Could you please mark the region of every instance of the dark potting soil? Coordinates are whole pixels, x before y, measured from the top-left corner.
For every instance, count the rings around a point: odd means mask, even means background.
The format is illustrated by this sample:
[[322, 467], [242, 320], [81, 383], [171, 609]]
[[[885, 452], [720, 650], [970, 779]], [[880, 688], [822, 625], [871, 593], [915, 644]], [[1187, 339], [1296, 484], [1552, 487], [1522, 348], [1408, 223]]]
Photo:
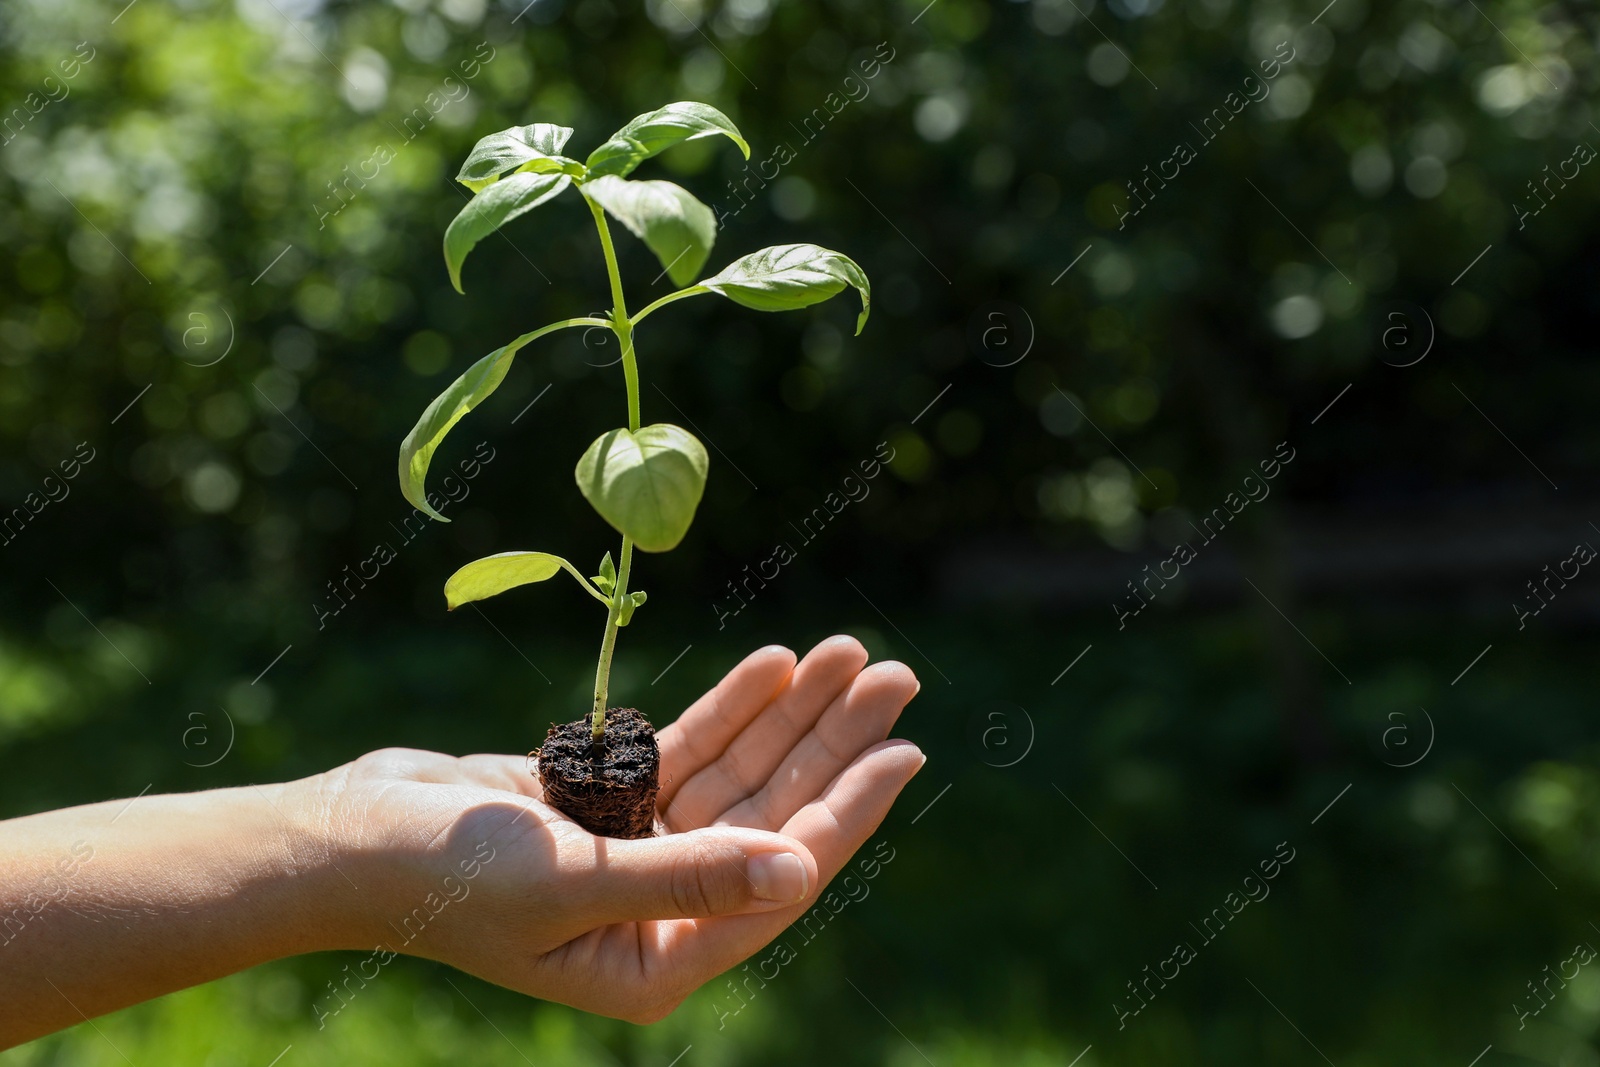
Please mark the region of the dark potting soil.
[[545, 801], [593, 834], [616, 838], [640, 838], [654, 836], [655, 805], [659, 784], [659, 751], [653, 727], [643, 714], [632, 708], [608, 710], [601, 746], [593, 746], [590, 720], [587, 715], [575, 721], [553, 725], [536, 757]]

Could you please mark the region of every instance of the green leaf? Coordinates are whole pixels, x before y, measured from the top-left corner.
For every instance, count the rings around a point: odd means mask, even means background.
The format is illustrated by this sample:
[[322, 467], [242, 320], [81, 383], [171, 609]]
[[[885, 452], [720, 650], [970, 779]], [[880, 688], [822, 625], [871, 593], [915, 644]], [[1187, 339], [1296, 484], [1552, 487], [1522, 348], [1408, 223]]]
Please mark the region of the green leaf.
[[526, 335], [478, 360], [430, 404], [403, 442], [399, 454], [399, 478], [402, 495], [417, 509], [440, 521], [449, 521], [426, 501], [425, 480], [432, 456], [447, 433], [460, 419], [494, 391], [503, 380], [516, 353], [530, 339]]
[[527, 551], [511, 551], [476, 560], [457, 570], [447, 581], [444, 589], [449, 611], [464, 604], [485, 599], [523, 585], [545, 581], [564, 568], [592, 595], [598, 595], [567, 560], [551, 554]]
[[508, 171], [519, 169], [526, 173], [556, 172], [581, 165], [558, 154], [574, 131], [570, 128], [546, 123], [536, 123], [526, 126], [509, 128], [486, 136], [479, 140], [463, 164], [456, 180], [476, 193], [493, 183]]
[[614, 176], [606, 176], [583, 184], [582, 190], [647, 245], [655, 254], [674, 284], [685, 285], [699, 275], [714, 242], [717, 228], [713, 211], [680, 186], [668, 181], [633, 181]]
[[504, 378], [516, 353], [533, 340], [555, 331], [575, 326], [606, 326], [605, 321], [586, 316], [553, 323], [522, 335], [477, 361], [430, 404], [403, 442], [399, 455], [399, 482], [404, 497], [423, 513], [441, 521], [450, 521], [428, 504], [425, 491], [425, 479], [433, 454], [447, 433], [460, 419], [494, 391]]
[[604, 593], [609, 595], [615, 587], [616, 574], [611, 555], [608, 551], [603, 558], [600, 565], [598, 574], [592, 578], [595, 585]]
[[636, 591], [628, 594], [620, 608], [618, 622], [618, 626], [626, 626], [630, 622], [636, 608], [644, 603], [647, 598], [645, 591]]
[[822, 302], [852, 285], [861, 294], [862, 308], [857, 321], [857, 335], [863, 329], [870, 310], [870, 283], [859, 266], [845, 255], [811, 244], [791, 244], [769, 247], [736, 260], [716, 275], [700, 282], [700, 287], [721, 294], [744, 306], [763, 311], [791, 310]]
[[577, 486], [596, 511], [619, 532], [632, 539], [643, 552], [665, 552], [676, 546], [687, 532], [703, 492], [708, 468], [708, 455], [699, 441], [687, 431], [671, 424], [655, 424], [631, 433], [628, 429], [613, 430], [596, 439], [581, 457], [575, 471]]
[[451, 223], [444, 236], [444, 254], [454, 288], [461, 293], [460, 271], [463, 261], [475, 245], [505, 224], [556, 196], [572, 182], [567, 174], [545, 174], [519, 173], [495, 182], [473, 197]]
[[645, 160], [676, 144], [706, 136], [726, 135], [738, 145], [747, 160], [751, 149], [730, 119], [715, 108], [702, 103], [686, 101], [673, 103], [636, 117], [613, 134], [611, 138], [590, 154], [586, 162], [591, 178], [607, 175], [625, 176]]

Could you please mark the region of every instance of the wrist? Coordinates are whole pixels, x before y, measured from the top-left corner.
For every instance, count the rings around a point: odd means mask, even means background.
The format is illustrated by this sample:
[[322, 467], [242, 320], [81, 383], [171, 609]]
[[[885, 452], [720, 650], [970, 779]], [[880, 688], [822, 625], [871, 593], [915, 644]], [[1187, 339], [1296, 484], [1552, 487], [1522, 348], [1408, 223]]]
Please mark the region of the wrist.
[[340, 769], [285, 783], [246, 788], [262, 792], [278, 814], [279, 862], [301, 906], [299, 917], [302, 941], [295, 952], [369, 948], [383, 936], [384, 897], [406, 881], [389, 851], [368, 836], [342, 811]]

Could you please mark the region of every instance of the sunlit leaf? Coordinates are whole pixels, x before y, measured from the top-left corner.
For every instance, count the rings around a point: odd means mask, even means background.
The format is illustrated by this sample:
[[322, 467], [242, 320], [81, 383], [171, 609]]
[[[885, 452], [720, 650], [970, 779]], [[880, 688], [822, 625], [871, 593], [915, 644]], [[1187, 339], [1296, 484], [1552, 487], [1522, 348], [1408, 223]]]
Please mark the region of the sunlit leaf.
[[485, 237], [493, 233], [506, 223], [533, 209], [557, 195], [571, 183], [571, 177], [564, 174], [519, 173], [495, 182], [473, 197], [450, 224], [444, 238], [444, 253], [452, 284], [458, 292], [463, 292], [460, 277], [461, 266], [468, 253]]
[[857, 321], [857, 335], [863, 329], [870, 310], [870, 283], [859, 266], [845, 255], [811, 244], [792, 244], [769, 247], [736, 260], [717, 274], [700, 282], [700, 286], [756, 310], [779, 311], [801, 308], [829, 299], [851, 285], [860, 293], [862, 308]]
[[584, 316], [552, 323], [524, 334], [477, 361], [430, 404], [403, 442], [399, 455], [399, 480], [403, 495], [418, 509], [439, 521], [449, 521], [427, 503], [425, 490], [425, 479], [432, 456], [446, 434], [459, 420], [493, 392], [503, 380], [513, 358], [522, 347], [544, 335], [574, 326], [605, 325], [601, 320]]
[[425, 479], [433, 454], [448, 432], [460, 419], [494, 391], [503, 380], [515, 355], [528, 340], [526, 335], [478, 360], [430, 404], [403, 442], [399, 455], [399, 480], [403, 495], [413, 506], [436, 520], [449, 521], [426, 501]]
[[591, 579], [594, 583], [603, 593], [610, 594], [615, 586], [616, 572], [609, 550], [603, 557], [597, 574]]
[[624, 626], [628, 625], [636, 609], [647, 601], [647, 594], [643, 591], [635, 591], [628, 594], [619, 608], [618, 619], [618, 626]]
[[549, 173], [581, 165], [559, 154], [573, 132], [571, 128], [545, 123], [536, 123], [530, 125], [510, 128], [484, 137], [478, 141], [462, 166], [456, 180], [476, 193], [487, 187], [507, 172], [519, 169], [526, 173]]
[[673, 103], [636, 117], [613, 134], [610, 139], [592, 152], [586, 161], [591, 178], [608, 175], [625, 176], [643, 161], [676, 144], [706, 136], [725, 135], [737, 144], [747, 160], [750, 155], [749, 146], [732, 122], [717, 109], [702, 103], [687, 101]]
[[464, 604], [489, 598], [523, 585], [545, 581], [564, 568], [578, 577], [577, 573], [570, 563], [561, 557], [546, 553], [526, 551], [510, 551], [479, 559], [460, 568], [447, 580], [444, 590], [449, 611]]
[[653, 251], [674, 284], [685, 285], [697, 277], [707, 258], [714, 242], [717, 228], [713, 211], [686, 190], [669, 181], [634, 181], [608, 175], [585, 184], [582, 189]]
[[687, 532], [703, 492], [708, 470], [708, 456], [702, 444], [688, 432], [671, 424], [655, 424], [631, 433], [627, 428], [610, 431], [594, 441], [578, 462], [575, 474], [580, 491], [604, 519], [644, 551], [661, 552], [674, 548]]

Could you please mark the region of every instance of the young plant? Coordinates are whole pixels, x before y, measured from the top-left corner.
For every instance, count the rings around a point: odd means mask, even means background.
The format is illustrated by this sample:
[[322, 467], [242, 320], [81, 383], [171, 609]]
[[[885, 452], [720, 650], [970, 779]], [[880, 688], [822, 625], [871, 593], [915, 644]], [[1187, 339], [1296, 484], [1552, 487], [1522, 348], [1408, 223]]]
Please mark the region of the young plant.
[[[858, 335], [869, 317], [870, 285], [860, 266], [844, 255], [808, 243], [774, 246], [743, 256], [711, 276], [693, 283], [709, 256], [718, 227], [712, 210], [676, 183], [627, 177], [643, 161], [679, 143], [716, 135], [729, 137], [749, 159], [749, 146], [729, 118], [702, 102], [677, 102], [636, 117], [581, 161], [561, 154], [573, 130], [544, 122], [507, 129], [479, 140], [456, 177], [475, 194], [446, 230], [443, 250], [452, 283], [460, 293], [462, 263], [478, 242], [574, 186], [593, 216], [610, 283], [612, 306], [606, 317], [571, 317], [523, 334], [476, 362], [431, 403], [400, 447], [399, 480], [405, 498], [429, 517], [448, 522], [429, 502], [424, 483], [431, 459], [448, 431], [501, 384], [517, 352], [541, 336], [572, 327], [608, 327], [618, 339], [627, 400], [627, 425], [600, 434], [580, 457], [574, 470], [578, 488], [596, 512], [622, 536], [616, 564], [608, 550], [595, 575], [586, 577], [564, 557], [541, 551], [506, 551], [465, 565], [446, 581], [445, 592], [449, 609], [567, 572], [607, 610], [590, 711], [581, 719], [552, 727], [537, 760], [546, 800], [592, 832], [623, 838], [652, 835], [659, 763], [652, 727], [635, 709], [607, 709], [609, 675], [618, 632], [646, 600], [643, 590], [629, 590], [634, 550], [665, 553], [684, 538], [703, 493], [709, 464], [705, 448], [690, 432], [669, 423], [642, 425], [634, 330], [661, 307], [691, 296], [713, 292], [755, 310], [776, 311], [810, 306], [853, 286], [861, 294]], [[677, 289], [629, 315], [607, 219], [608, 214], [646, 243]]]

